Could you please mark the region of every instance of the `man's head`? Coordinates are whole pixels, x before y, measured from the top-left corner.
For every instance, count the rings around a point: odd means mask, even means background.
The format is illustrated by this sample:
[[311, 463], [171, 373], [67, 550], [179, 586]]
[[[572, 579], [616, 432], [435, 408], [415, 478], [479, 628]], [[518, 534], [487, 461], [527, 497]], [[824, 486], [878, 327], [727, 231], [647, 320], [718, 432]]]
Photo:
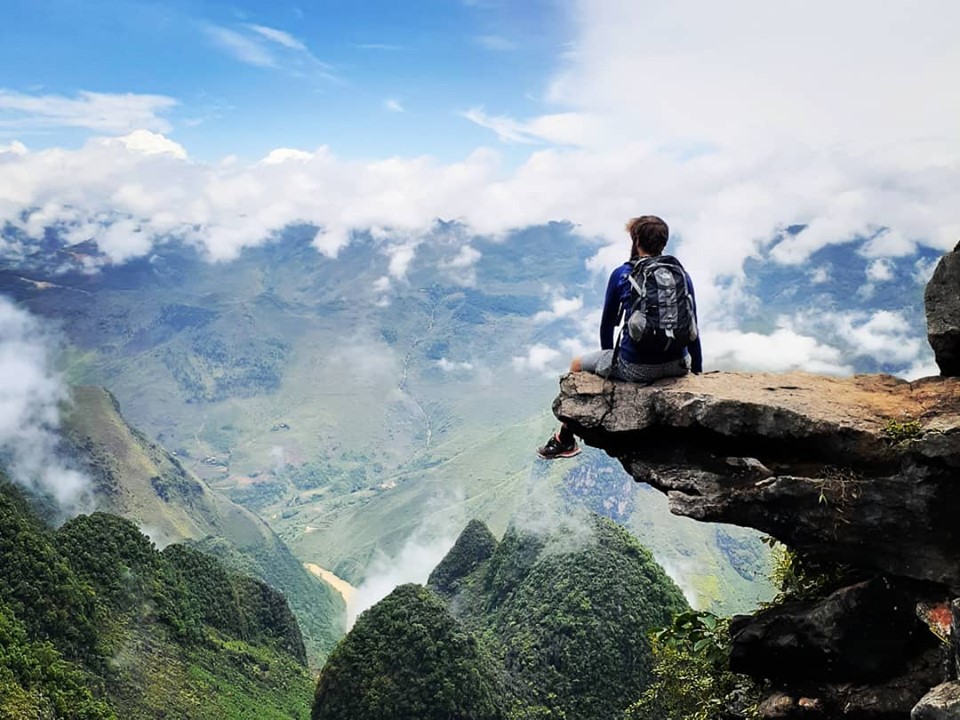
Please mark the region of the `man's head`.
[[650, 255], [660, 255], [667, 243], [669, 236], [669, 229], [667, 225], [661, 218], [651, 215], [646, 215], [631, 219], [625, 226], [631, 237], [632, 243], [632, 255], [643, 253]]

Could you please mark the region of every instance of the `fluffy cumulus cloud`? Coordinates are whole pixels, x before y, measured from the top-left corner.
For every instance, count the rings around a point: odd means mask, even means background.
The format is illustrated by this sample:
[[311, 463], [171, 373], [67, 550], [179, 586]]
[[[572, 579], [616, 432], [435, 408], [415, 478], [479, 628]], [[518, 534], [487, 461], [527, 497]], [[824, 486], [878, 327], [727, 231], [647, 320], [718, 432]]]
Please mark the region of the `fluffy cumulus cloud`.
[[519, 371], [532, 371], [554, 375], [557, 362], [561, 357], [561, 353], [554, 348], [541, 344], [535, 344], [527, 348], [527, 354], [511, 358], [514, 368]]
[[912, 365], [919, 361], [922, 353], [926, 350], [926, 338], [900, 313], [884, 310], [872, 313], [858, 312], [845, 312], [819, 320], [819, 325], [831, 327], [838, 342], [848, 346], [847, 351], [851, 357], [862, 356], [871, 358], [880, 363], [890, 363], [898, 365]]
[[[501, 237], [513, 229], [567, 218], [582, 235], [607, 240], [589, 267], [600, 272], [622, 262], [623, 220], [644, 211], [667, 217], [675, 234], [671, 246], [696, 278], [702, 323], [737, 335], [734, 308], [751, 298], [742, 273], [745, 259], [762, 255], [769, 262], [799, 266], [826, 245], [864, 241], [874, 283], [881, 282], [895, 258], [910, 264], [919, 245], [946, 251], [960, 238], [960, 131], [960, 93], [951, 90], [960, 50], [951, 33], [960, 22], [960, 5], [949, 0], [768, 3], [758, 0], [623, 3], [618, 0], [581, 0], [573, 4], [575, 36], [547, 86], [540, 115], [517, 119], [478, 107], [463, 114], [491, 131], [490, 139], [529, 144], [528, 155], [517, 164], [503, 162], [498, 150], [480, 148], [455, 163], [414, 156], [353, 163], [337, 157], [329, 148], [277, 150], [258, 163], [197, 163], [158, 130], [153, 109], [142, 132], [109, 141], [93, 140], [77, 150], [26, 151], [22, 144], [0, 148], [0, 224], [9, 223], [24, 233], [0, 246], [2, 253], [24, 252], [48, 224], [59, 224], [71, 239], [97, 238], [112, 261], [143, 255], [170, 236], [198, 245], [214, 260], [229, 260], [245, 247], [264, 242], [290, 222], [316, 225], [316, 248], [334, 258], [358, 231], [378, 229], [395, 240], [381, 242], [391, 281], [402, 281], [422, 239], [434, 229], [436, 219], [459, 220], [471, 233]], [[314, 63], [298, 39], [265, 26], [240, 25], [208, 31], [210, 39], [245, 62], [267, 66], [286, 59]], [[755, 346], [789, 339], [811, 367], [848, 367], [817, 345], [804, 345], [784, 327]], [[822, 266], [810, 279], [828, 283], [832, 269]], [[477, 258], [467, 248], [456, 262], [470, 268]], [[540, 361], [532, 356], [520, 359], [531, 369]], [[733, 349], [716, 357], [735, 358]]]
[[892, 262], [886, 259], [878, 258], [870, 262], [866, 269], [867, 280], [874, 283], [886, 282], [894, 278], [894, 268]]
[[841, 350], [812, 336], [800, 333], [785, 323], [770, 335], [732, 330], [711, 332], [708, 343], [705, 338], [705, 366], [719, 370], [749, 370], [775, 372], [785, 372], [793, 370], [801, 370], [829, 374], [847, 374], [852, 372], [852, 366], [845, 362]]
[[28, 488], [51, 494], [66, 511], [79, 511], [86, 503], [89, 485], [84, 475], [66, 466], [57, 454], [61, 404], [67, 400], [66, 387], [54, 369], [51, 350], [53, 341], [38, 320], [0, 295], [0, 464], [5, 466], [13, 480]]
[[550, 310], [541, 311], [534, 315], [533, 320], [536, 323], [540, 323], [549, 322], [575, 314], [579, 314], [582, 310], [583, 306], [583, 298], [579, 296], [571, 298], [557, 297], [552, 301]]

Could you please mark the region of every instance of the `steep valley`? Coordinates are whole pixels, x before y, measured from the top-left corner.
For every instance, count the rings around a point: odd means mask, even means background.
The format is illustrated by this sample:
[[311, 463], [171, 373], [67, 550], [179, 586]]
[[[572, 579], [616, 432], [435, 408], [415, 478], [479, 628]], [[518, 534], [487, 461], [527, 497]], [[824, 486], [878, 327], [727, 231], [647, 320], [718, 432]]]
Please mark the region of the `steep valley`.
[[[595, 294], [597, 278], [583, 274], [583, 263], [596, 248], [559, 224], [524, 230], [509, 242], [474, 240], [483, 255], [469, 273], [443, 264], [460, 250], [462, 238], [452, 229], [423, 245], [405, 278], [391, 278], [388, 292], [374, 290], [389, 271], [372, 238], [360, 238], [333, 261], [309, 246], [310, 231], [292, 228], [271, 244], [249, 250], [227, 264], [209, 264], [192, 249], [170, 244], [151, 257], [90, 274], [62, 272], [63, 258], [0, 277], [0, 283], [29, 309], [61, 323], [70, 341], [65, 370], [72, 381], [107, 386], [133, 424], [177, 456], [177, 461], [219, 492], [264, 518], [302, 562], [315, 563], [358, 586], [388, 558], [396, 558], [412, 543], [433, 547], [432, 557], [442, 553], [466, 522], [475, 516], [502, 534], [510, 517], [543, 493], [556, 498], [555, 507], [585, 503], [631, 528], [668, 565], [698, 604], [717, 609], [747, 609], [768, 594], [765, 552], [757, 537], [736, 529], [704, 528], [673, 519], [602, 454], [590, 453], [564, 467], [544, 468], [531, 452], [555, 424], [548, 407], [556, 376], [522, 368], [521, 358], [532, 343], [554, 343], [571, 329], [566, 318], [536, 320], [550, 305], [550, 287], [564, 286], [567, 293]], [[40, 290], [18, 278], [47, 276], [55, 266], [58, 286]], [[737, 542], [749, 547], [748, 552], [728, 552]], [[551, 257], [548, 276], [539, 257]], [[407, 580], [427, 571], [411, 567]], [[82, 305], [75, 302], [78, 290], [86, 294]]]

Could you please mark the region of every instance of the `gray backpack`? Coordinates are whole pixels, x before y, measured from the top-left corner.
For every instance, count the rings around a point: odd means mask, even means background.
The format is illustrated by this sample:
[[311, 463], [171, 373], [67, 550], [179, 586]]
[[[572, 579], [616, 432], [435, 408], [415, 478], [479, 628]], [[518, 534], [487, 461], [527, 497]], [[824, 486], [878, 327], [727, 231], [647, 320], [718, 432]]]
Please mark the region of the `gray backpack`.
[[685, 347], [697, 339], [698, 333], [693, 298], [688, 286], [686, 273], [678, 260], [671, 255], [640, 258], [636, 262], [628, 277], [632, 290], [631, 297], [632, 303], [626, 317], [626, 330], [633, 341], [641, 349], [661, 353]]

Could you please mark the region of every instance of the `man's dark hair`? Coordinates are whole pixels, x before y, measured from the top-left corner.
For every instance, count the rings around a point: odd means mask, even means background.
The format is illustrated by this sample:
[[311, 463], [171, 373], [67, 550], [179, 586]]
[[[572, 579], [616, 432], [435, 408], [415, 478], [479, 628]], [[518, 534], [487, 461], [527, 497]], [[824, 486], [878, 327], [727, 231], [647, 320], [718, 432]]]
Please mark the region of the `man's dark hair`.
[[666, 223], [661, 218], [651, 215], [646, 215], [631, 219], [627, 224], [626, 228], [631, 237], [634, 252], [638, 247], [650, 255], [660, 255], [665, 247], [669, 237], [669, 229]]

